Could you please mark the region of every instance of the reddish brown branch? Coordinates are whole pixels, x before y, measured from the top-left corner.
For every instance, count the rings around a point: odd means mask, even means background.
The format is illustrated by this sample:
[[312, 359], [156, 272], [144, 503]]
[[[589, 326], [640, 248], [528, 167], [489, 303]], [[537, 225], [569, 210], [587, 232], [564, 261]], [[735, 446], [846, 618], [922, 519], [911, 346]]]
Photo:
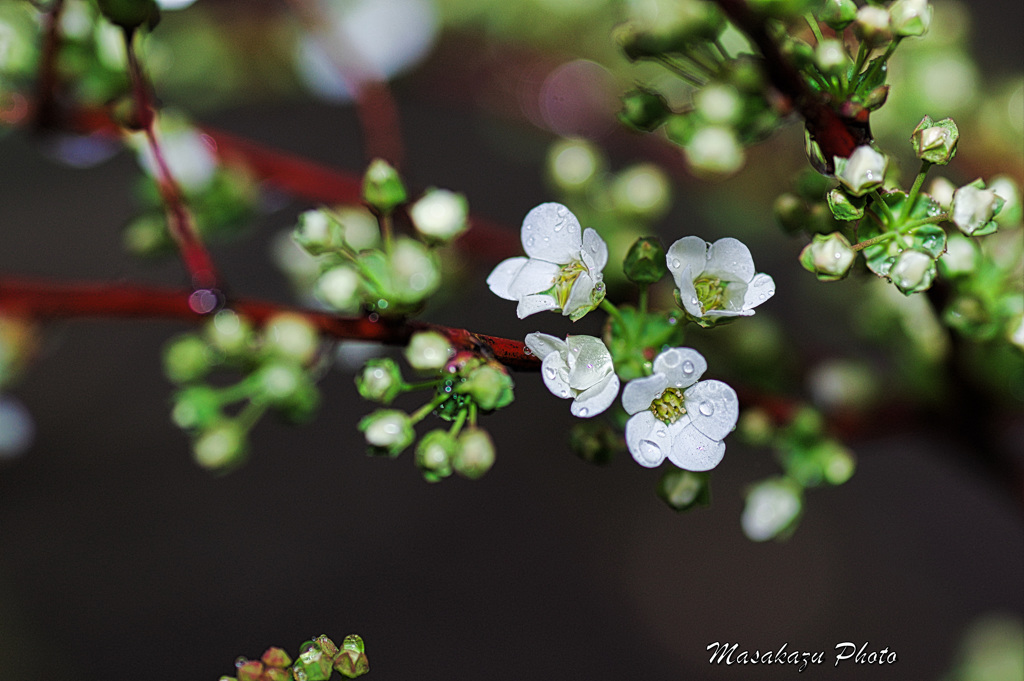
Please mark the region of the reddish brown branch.
[[[200, 323], [207, 318], [195, 311], [190, 303], [192, 292], [178, 289], [99, 283], [55, 283], [0, 277], [0, 313], [36, 320], [88, 318], [171, 319]], [[288, 312], [301, 315], [324, 335], [335, 339], [372, 341], [395, 345], [404, 345], [415, 331], [433, 330], [444, 334], [457, 349], [474, 351], [493, 357], [510, 368], [525, 370], [539, 370], [540, 362], [520, 341], [474, 333], [464, 329], [447, 327], [414, 320], [390, 319], [373, 315], [358, 317], [345, 317], [257, 300], [232, 300], [231, 308], [260, 324], [276, 314]]]
[[186, 204], [184, 196], [169, 167], [155, 131], [155, 114], [149, 84], [142, 69], [134, 44], [134, 32], [125, 30], [125, 39], [129, 71], [135, 108], [135, 122], [144, 132], [157, 174], [157, 186], [166, 209], [169, 231], [177, 245], [186, 268], [190, 275], [193, 288], [215, 290], [219, 288], [218, 277], [211, 257], [199, 235], [193, 217]]
[[768, 33], [764, 18], [753, 13], [745, 0], [716, 0], [718, 5], [737, 28], [744, 32], [759, 49], [763, 57], [766, 74], [774, 87], [803, 118], [810, 136], [819, 144], [826, 160], [830, 165], [834, 156], [849, 157], [857, 146], [869, 143], [871, 139], [865, 110], [858, 119], [844, 118], [835, 110], [821, 93], [813, 90], [791, 61], [784, 56], [775, 40]]

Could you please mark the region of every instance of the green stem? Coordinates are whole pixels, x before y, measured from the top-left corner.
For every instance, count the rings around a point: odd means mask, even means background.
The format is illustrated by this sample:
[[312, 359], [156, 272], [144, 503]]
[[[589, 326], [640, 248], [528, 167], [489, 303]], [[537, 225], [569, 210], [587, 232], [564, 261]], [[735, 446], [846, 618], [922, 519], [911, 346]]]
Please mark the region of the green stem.
[[899, 228], [899, 233], [906, 233], [914, 229], [923, 225], [940, 223], [949, 219], [949, 213], [943, 213], [939, 215], [908, 222], [903, 225]]
[[851, 248], [855, 251], [859, 251], [870, 246], [890, 240], [896, 236], [897, 232], [888, 232], [855, 244]]
[[852, 73], [859, 74], [866, 61], [869, 51], [865, 43], [861, 42], [859, 46], [854, 66]]
[[640, 315], [646, 315], [648, 307], [648, 292], [649, 286], [646, 284], [639, 284], [638, 310]]
[[451, 395], [447, 393], [442, 393], [437, 395], [429, 402], [423, 405], [412, 414], [410, 416], [410, 420], [412, 424], [416, 424], [437, 408], [442, 403], [451, 398]]
[[449, 431], [450, 435], [454, 438], [458, 436], [465, 423], [468, 414], [468, 410], [461, 410], [458, 414]]
[[905, 215], [909, 216], [912, 212], [918, 196], [926, 176], [932, 166], [932, 162], [926, 160], [922, 160], [921, 168], [912, 187], [906, 202], [906, 210]]
[[697, 87], [702, 87], [706, 85], [706, 81], [698, 76], [687, 71], [682, 65], [671, 59], [663, 55], [659, 55], [654, 59], [670, 70], [685, 81]]
[[439, 382], [436, 380], [430, 380], [414, 383], [407, 383], [403, 382], [400, 389], [403, 392], [410, 392], [427, 389], [432, 389], [436, 387]]
[[258, 422], [266, 410], [268, 405], [264, 402], [260, 401], [252, 401], [244, 407], [237, 417], [237, 421], [247, 433]]
[[874, 200], [876, 205], [880, 206], [880, 210], [884, 217], [886, 226], [891, 227], [896, 224], [896, 219], [889, 206], [885, 203], [877, 189], [871, 191], [870, 195]]
[[807, 23], [815, 37], [816, 40], [819, 44], [824, 40], [818, 23], [811, 13], [807, 13], [804, 17]]
[[230, 404], [250, 397], [257, 391], [256, 375], [252, 374], [233, 385], [222, 388], [216, 391], [217, 397], [221, 400], [221, 404]]
[[385, 253], [389, 255], [392, 253], [393, 237], [393, 221], [391, 212], [389, 212], [378, 215], [378, 221], [381, 231], [383, 237]]
[[605, 298], [602, 301], [599, 306], [603, 310], [614, 319], [625, 329], [626, 325], [620, 312], [617, 307]]

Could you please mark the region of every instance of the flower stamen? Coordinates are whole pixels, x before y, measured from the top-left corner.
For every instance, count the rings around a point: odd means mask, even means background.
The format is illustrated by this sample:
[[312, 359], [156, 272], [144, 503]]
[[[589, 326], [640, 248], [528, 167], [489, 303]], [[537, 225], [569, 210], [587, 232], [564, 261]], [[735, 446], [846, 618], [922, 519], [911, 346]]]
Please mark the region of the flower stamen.
[[665, 390], [662, 395], [654, 400], [649, 408], [656, 418], [668, 425], [675, 423], [687, 413], [684, 403], [684, 395], [682, 390], [670, 387]]
[[555, 279], [553, 289], [554, 295], [558, 303], [558, 307], [564, 310], [567, 306], [572, 288], [581, 273], [587, 271], [587, 267], [581, 260], [573, 260], [562, 267]]
[[693, 282], [702, 312], [705, 313], [711, 310], [724, 309], [725, 294], [728, 283], [722, 281], [719, 277], [707, 276], [701, 276]]

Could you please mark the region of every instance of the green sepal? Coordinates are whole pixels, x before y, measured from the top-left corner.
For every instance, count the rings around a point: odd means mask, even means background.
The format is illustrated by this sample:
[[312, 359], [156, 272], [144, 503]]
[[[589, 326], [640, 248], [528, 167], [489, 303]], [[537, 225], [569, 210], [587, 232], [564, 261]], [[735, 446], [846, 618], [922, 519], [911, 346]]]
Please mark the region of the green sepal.
[[912, 239], [912, 243], [911, 248], [924, 252], [936, 259], [940, 257], [946, 248], [946, 234], [943, 229], [935, 225], [923, 225], [916, 228], [909, 233]]
[[616, 372], [623, 381], [648, 375], [654, 357], [666, 347], [677, 345], [681, 342], [681, 325], [677, 316], [668, 317], [657, 314], [641, 314], [632, 306], [620, 306], [618, 317], [610, 317], [604, 333], [604, 341], [612, 355]]
[[159, 22], [160, 18], [159, 5], [153, 0], [96, 0], [102, 14], [112, 23], [128, 31], [132, 31], [144, 25], [150, 30], [154, 29]]
[[695, 472], [679, 469], [673, 469], [666, 472], [659, 481], [657, 489], [658, 496], [670, 507], [679, 512], [698, 507], [707, 507], [710, 503], [710, 474], [706, 472]]
[[671, 112], [665, 97], [655, 90], [640, 86], [624, 94], [622, 98], [622, 108], [617, 115], [618, 120], [632, 129], [642, 132], [650, 132], [659, 127], [664, 122]]
[[667, 268], [665, 250], [658, 237], [641, 237], [631, 246], [624, 260], [623, 269], [626, 276], [631, 282], [641, 285], [648, 285], [656, 283], [668, 272]]
[[828, 192], [827, 197], [828, 206], [832, 214], [837, 220], [848, 221], [858, 220], [864, 217], [867, 200], [866, 196], [855, 197], [846, 192], [842, 188], [837, 186]]
[[382, 159], [372, 160], [364, 174], [362, 191], [364, 201], [382, 214], [390, 213], [396, 206], [406, 202], [408, 197], [406, 189], [399, 174], [392, 166]]

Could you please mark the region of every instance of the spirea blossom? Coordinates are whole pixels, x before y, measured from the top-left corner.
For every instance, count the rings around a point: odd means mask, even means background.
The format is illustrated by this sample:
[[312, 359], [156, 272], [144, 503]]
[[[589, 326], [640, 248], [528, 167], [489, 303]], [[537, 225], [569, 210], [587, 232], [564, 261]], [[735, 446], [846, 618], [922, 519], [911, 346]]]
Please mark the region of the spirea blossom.
[[725, 446], [723, 439], [734, 427], [738, 418], [739, 403], [735, 390], [717, 380], [697, 381], [707, 368], [706, 359], [698, 352], [689, 348], [670, 348], [657, 356], [653, 362], [654, 375], [631, 380], [623, 390], [622, 405], [631, 417], [626, 424], [625, 435], [627, 446], [634, 459], [644, 467], [657, 467], [667, 458], [678, 467], [693, 471], [705, 471], [714, 468], [724, 456]]
[[575, 416], [587, 419], [604, 412], [613, 403], [619, 392], [620, 381], [614, 370], [612, 356], [603, 342], [595, 337], [583, 335], [568, 336], [565, 341], [544, 333], [531, 333], [525, 339], [526, 345], [542, 362], [542, 377], [547, 388], [555, 395], [564, 399], [574, 399], [569, 411]]
[[775, 283], [769, 275], [755, 272], [753, 260], [749, 250], [743, 243], [733, 238], [723, 238], [711, 244], [696, 236], [689, 236], [675, 242], [669, 249], [666, 256], [667, 265], [678, 289], [679, 301], [689, 316], [704, 327], [728, 317], [747, 316], [754, 314], [754, 308], [775, 294]]
[[599, 305], [606, 294], [602, 271], [608, 260], [607, 246], [595, 230], [589, 228], [583, 231], [577, 218], [563, 204], [545, 203], [534, 208], [525, 217], [520, 236], [528, 257], [516, 257], [505, 260], [494, 269], [486, 281], [495, 294], [505, 299], [518, 301], [517, 314], [521, 318], [546, 310], [559, 310], [574, 322]]

